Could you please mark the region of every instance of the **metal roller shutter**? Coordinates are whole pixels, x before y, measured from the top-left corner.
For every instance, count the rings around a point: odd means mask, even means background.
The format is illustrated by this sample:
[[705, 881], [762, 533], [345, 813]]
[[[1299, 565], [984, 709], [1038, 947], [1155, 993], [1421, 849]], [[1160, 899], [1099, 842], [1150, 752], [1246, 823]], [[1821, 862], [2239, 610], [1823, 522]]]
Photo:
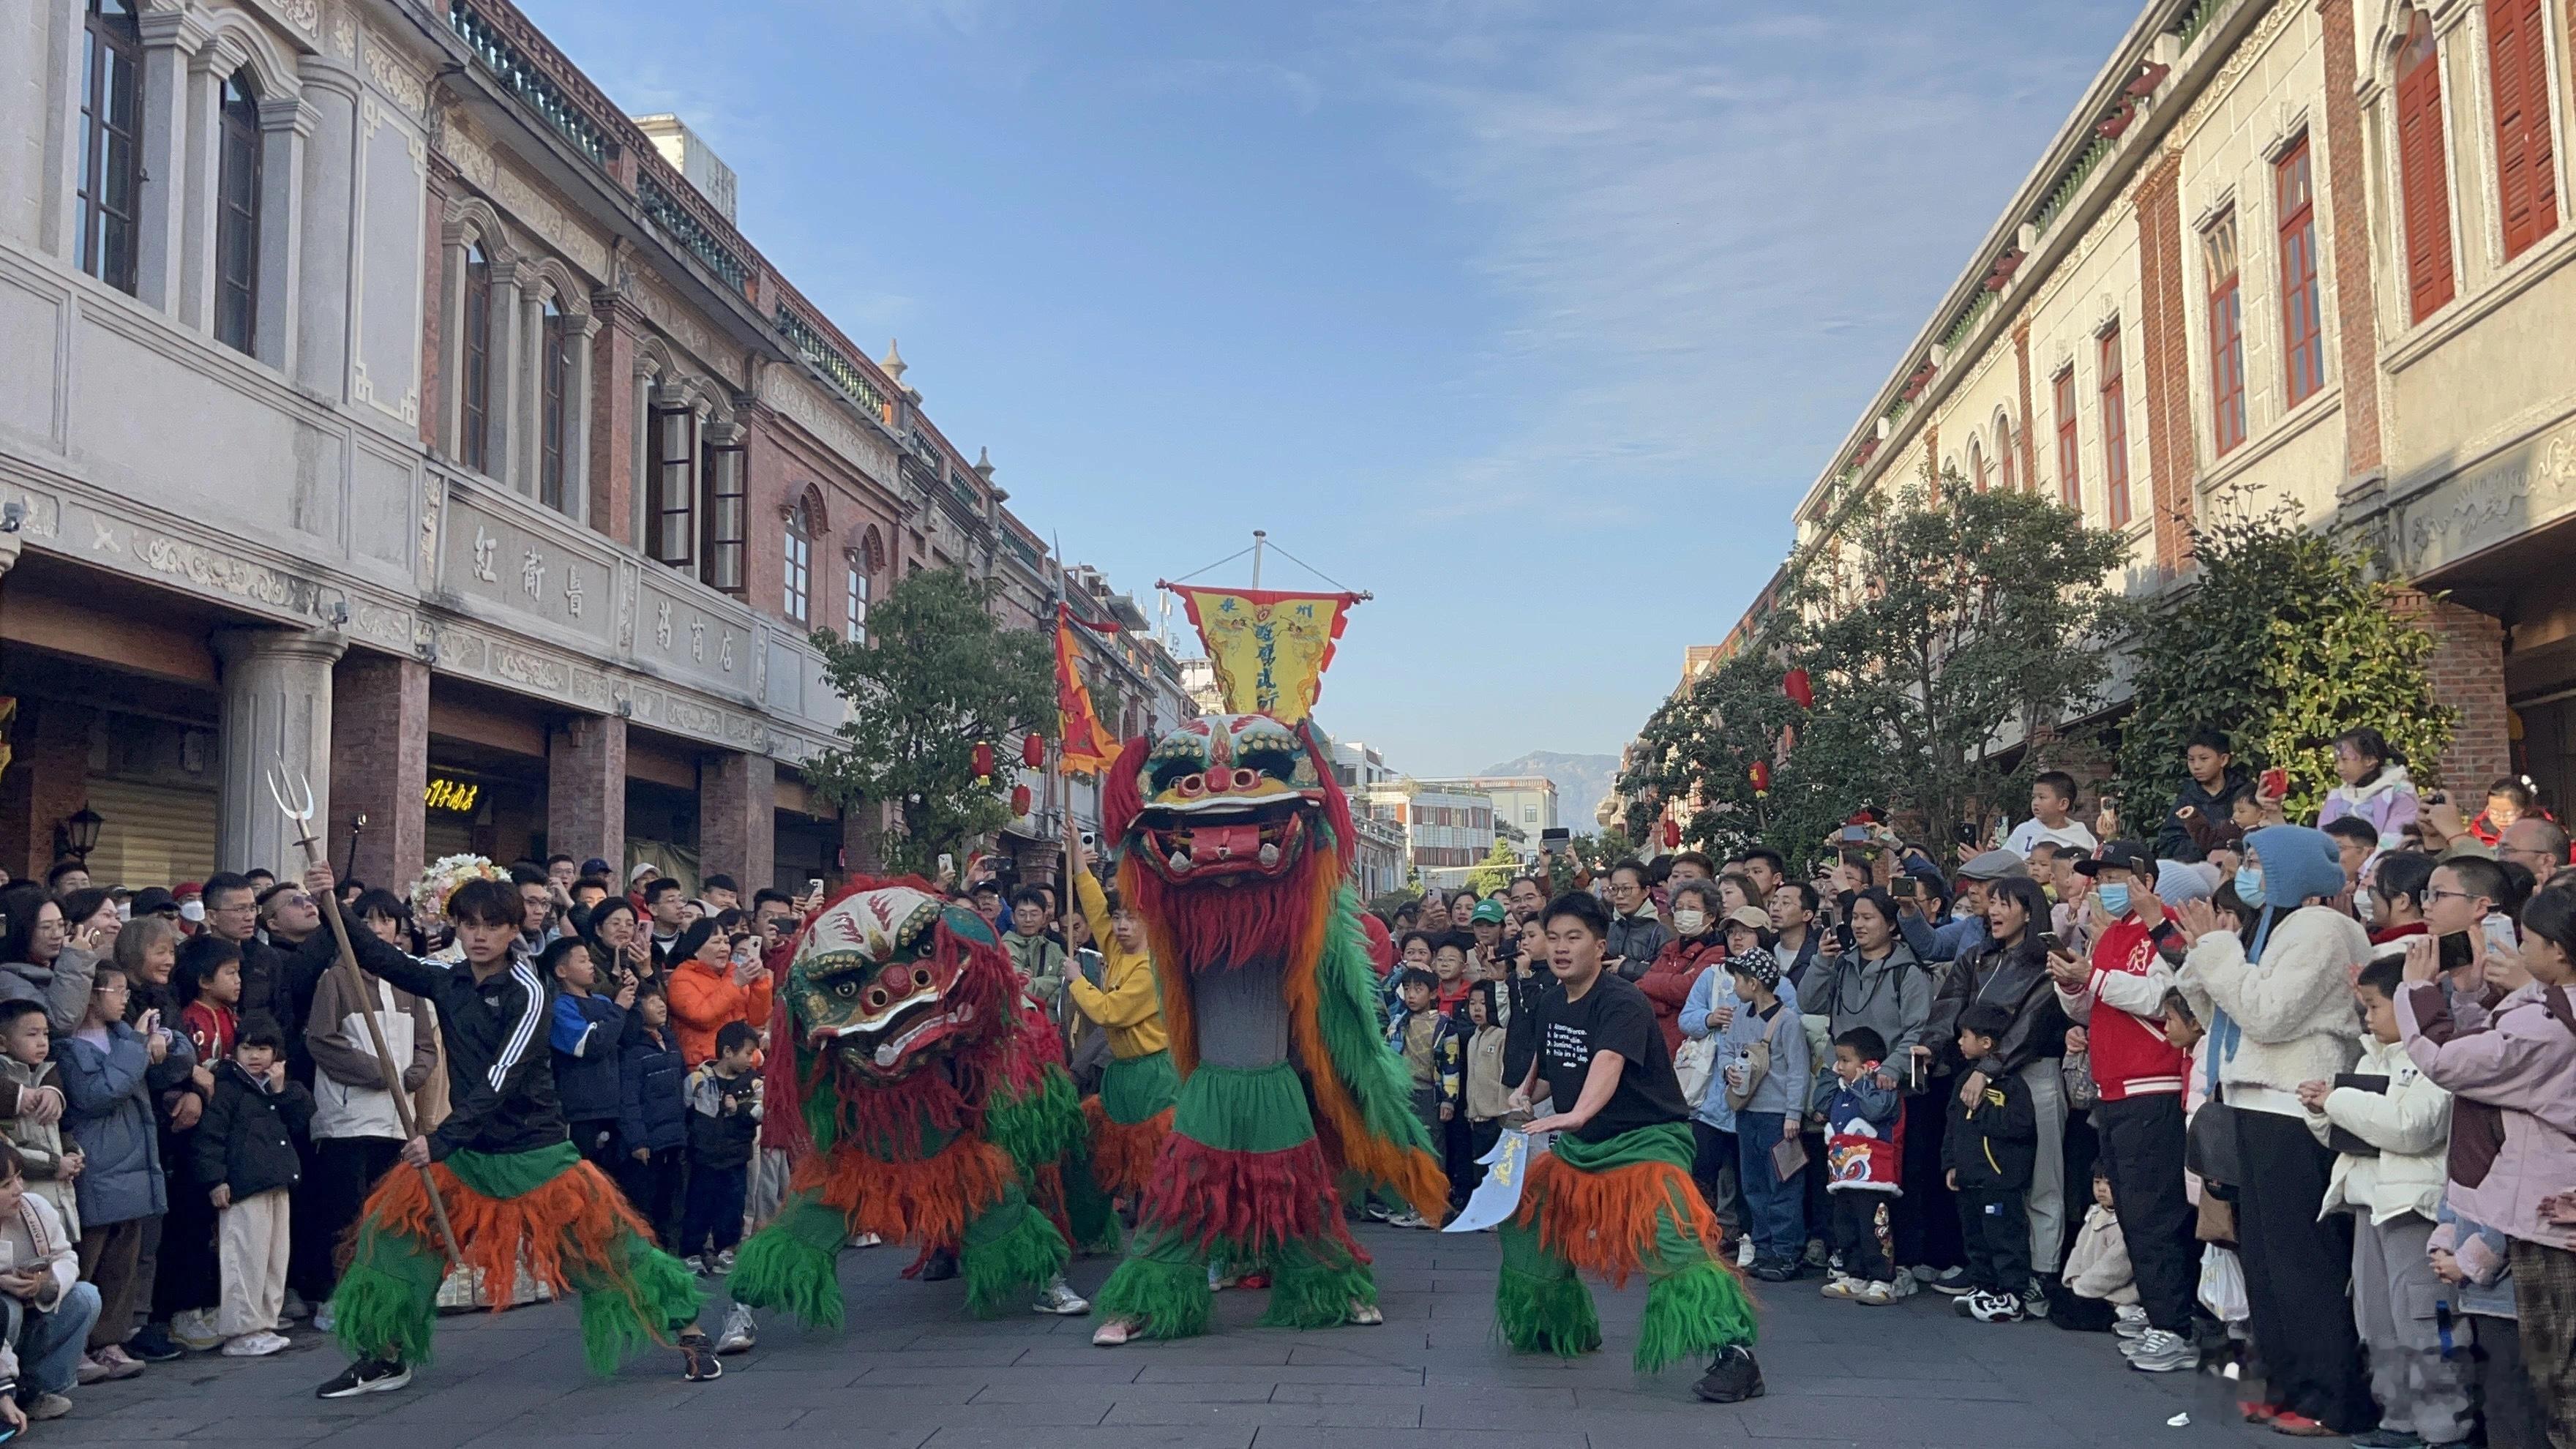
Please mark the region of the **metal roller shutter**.
[[88, 862], [95, 881], [139, 887], [203, 880], [216, 869], [217, 797], [213, 791], [93, 776], [86, 780], [89, 807], [102, 818], [98, 842]]

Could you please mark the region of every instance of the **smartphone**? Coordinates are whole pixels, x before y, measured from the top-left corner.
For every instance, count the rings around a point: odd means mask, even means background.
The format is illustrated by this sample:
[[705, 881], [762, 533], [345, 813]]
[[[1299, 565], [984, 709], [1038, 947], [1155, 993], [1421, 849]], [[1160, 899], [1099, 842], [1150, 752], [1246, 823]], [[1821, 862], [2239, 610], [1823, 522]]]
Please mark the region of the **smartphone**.
[[2447, 973], [2470, 965], [2475, 958], [2474, 945], [2467, 931], [2449, 933], [2439, 938], [2439, 968]]
[[1845, 825], [1841, 830], [1839, 838], [1843, 843], [1856, 845], [1867, 842], [1870, 838], [1867, 828], [1861, 825]]
[[2041, 932], [2037, 939], [2044, 950], [2052, 954], [2069, 953], [2068, 948], [2062, 938], [2054, 932]]
[[1920, 891], [1920, 882], [1910, 875], [1900, 875], [1891, 881], [1888, 889], [1891, 897], [1903, 899], [1918, 898]]
[[955, 871], [955, 860], [953, 854], [947, 853], [942, 853], [937, 857], [936, 864], [938, 872], [943, 876], [952, 876]]
[[1954, 838], [1959, 845], [1974, 846], [1979, 842], [1979, 828], [1973, 821], [1954, 826]]
[[2285, 797], [2288, 789], [2287, 769], [2280, 767], [2274, 767], [2264, 770], [2259, 778], [2259, 793], [2265, 798], [2276, 799]]
[[824, 889], [824, 882], [822, 878], [808, 878], [806, 885], [806, 894], [810, 897], [819, 897]]

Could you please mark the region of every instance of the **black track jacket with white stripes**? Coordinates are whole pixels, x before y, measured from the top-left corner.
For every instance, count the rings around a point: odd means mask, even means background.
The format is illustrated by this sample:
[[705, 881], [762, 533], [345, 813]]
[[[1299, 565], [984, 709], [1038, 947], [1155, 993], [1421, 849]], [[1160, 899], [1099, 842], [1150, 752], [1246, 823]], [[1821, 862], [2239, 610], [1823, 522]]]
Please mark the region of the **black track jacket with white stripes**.
[[352, 922], [348, 935], [362, 969], [435, 1005], [450, 1084], [450, 1114], [428, 1138], [433, 1160], [460, 1149], [489, 1154], [515, 1153], [554, 1146], [570, 1139], [557, 1099], [546, 1034], [550, 1010], [549, 990], [528, 959], [515, 953], [509, 968], [478, 984], [469, 966], [414, 958], [381, 941], [360, 923]]

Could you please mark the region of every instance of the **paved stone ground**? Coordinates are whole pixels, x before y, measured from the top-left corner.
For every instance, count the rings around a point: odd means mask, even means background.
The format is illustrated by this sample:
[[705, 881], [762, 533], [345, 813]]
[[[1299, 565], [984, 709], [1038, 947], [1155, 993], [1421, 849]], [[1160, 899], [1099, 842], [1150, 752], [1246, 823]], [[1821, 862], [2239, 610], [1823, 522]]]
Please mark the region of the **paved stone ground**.
[[[1812, 1281], [1763, 1288], [1765, 1399], [1725, 1408], [1691, 1398], [1692, 1369], [1639, 1379], [1627, 1366], [1643, 1289], [1599, 1293], [1608, 1349], [1576, 1363], [1510, 1356], [1492, 1339], [1493, 1236], [1454, 1237], [1371, 1226], [1358, 1230], [1378, 1261], [1387, 1325], [1307, 1334], [1256, 1329], [1261, 1294], [1223, 1294], [1214, 1335], [1175, 1344], [1090, 1348], [1090, 1321], [1022, 1315], [980, 1324], [962, 1314], [959, 1285], [900, 1281], [909, 1254], [890, 1248], [844, 1255], [850, 1327], [824, 1339], [777, 1324], [714, 1385], [679, 1382], [674, 1355], [639, 1364], [611, 1383], [587, 1377], [566, 1306], [442, 1319], [438, 1358], [405, 1392], [326, 1404], [310, 1392], [343, 1366], [337, 1351], [305, 1331], [294, 1351], [251, 1362], [198, 1354], [129, 1382], [80, 1390], [72, 1417], [36, 1428], [31, 1443], [95, 1446], [177, 1444], [246, 1449], [520, 1449], [524, 1446], [923, 1449], [1027, 1445], [1040, 1449], [1305, 1449], [1619, 1449], [1668, 1443], [2051, 1449], [2071, 1443], [2180, 1449], [2280, 1440], [2236, 1423], [2223, 1380], [2127, 1372], [2105, 1336], [2071, 1335], [2042, 1324], [1988, 1327], [1957, 1318], [1936, 1294], [1877, 1309], [1822, 1301]], [[1107, 1275], [1107, 1262], [1082, 1262], [1073, 1278], [1086, 1292]]]

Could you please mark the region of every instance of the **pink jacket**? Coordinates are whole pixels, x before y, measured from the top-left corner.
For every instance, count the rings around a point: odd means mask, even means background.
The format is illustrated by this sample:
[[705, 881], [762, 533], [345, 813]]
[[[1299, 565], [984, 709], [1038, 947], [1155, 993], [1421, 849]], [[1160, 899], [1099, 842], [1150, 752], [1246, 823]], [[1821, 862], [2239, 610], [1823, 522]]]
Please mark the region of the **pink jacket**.
[[2438, 983], [2405, 988], [2396, 1004], [2405, 1053], [2425, 1077], [2455, 1094], [2447, 1196], [2454, 1210], [2516, 1238], [2576, 1251], [2576, 1228], [2551, 1224], [2539, 1210], [2543, 1198], [2576, 1189], [2576, 1015], [2563, 991], [2531, 983], [2500, 1000], [2483, 1029], [2453, 1019], [2449, 1002]]

